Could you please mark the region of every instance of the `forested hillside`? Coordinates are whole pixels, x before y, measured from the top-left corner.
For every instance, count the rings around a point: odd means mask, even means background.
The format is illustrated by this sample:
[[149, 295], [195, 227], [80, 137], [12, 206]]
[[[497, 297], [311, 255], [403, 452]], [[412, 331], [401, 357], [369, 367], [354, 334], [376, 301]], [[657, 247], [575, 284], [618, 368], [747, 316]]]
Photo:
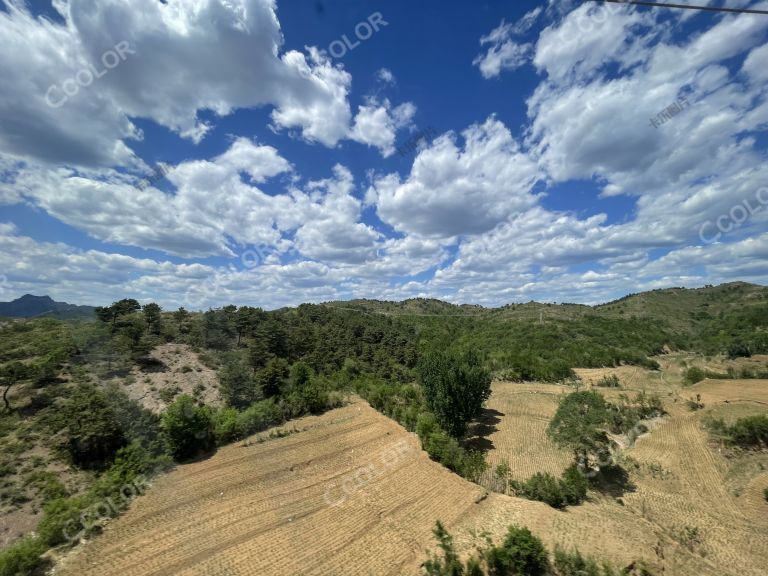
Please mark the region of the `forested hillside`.
[[[272, 311], [234, 305], [202, 312], [164, 309], [128, 298], [96, 309], [93, 321], [66, 321], [49, 318], [5, 320], [0, 326], [0, 375], [4, 402], [0, 424], [0, 514], [38, 528], [36, 537], [19, 541], [0, 561], [10, 566], [40, 563], [39, 555], [52, 546], [75, 543], [64, 534], [83, 535], [99, 531], [99, 524], [82, 515], [97, 502], [178, 462], [207, 456], [220, 446], [306, 414], [317, 414], [342, 404], [346, 395], [354, 392], [419, 436], [423, 447], [435, 461], [472, 480], [486, 468], [484, 457], [464, 441], [467, 428], [489, 396], [492, 374], [508, 380], [569, 381], [575, 378], [573, 367], [605, 367], [630, 364], [657, 369], [655, 356], [674, 349], [741, 357], [768, 352], [768, 289], [740, 284], [690, 291], [674, 289], [633, 296], [602, 306], [524, 304], [489, 310], [474, 306], [457, 306], [433, 300], [412, 300], [401, 303], [369, 301], [304, 305]], [[206, 369], [215, 375], [214, 391], [201, 383], [185, 391], [169, 385], [170, 366], [153, 352], [171, 343], [200, 366], [179, 365], [177, 378]], [[143, 402], [149, 393], [161, 398], [160, 405]], [[130, 394], [138, 384], [145, 387], [144, 395]], [[15, 543], [22, 530], [5, 536]], [[628, 404], [619, 410], [623, 413], [638, 409]], [[127, 502], [109, 512], [118, 514]]]

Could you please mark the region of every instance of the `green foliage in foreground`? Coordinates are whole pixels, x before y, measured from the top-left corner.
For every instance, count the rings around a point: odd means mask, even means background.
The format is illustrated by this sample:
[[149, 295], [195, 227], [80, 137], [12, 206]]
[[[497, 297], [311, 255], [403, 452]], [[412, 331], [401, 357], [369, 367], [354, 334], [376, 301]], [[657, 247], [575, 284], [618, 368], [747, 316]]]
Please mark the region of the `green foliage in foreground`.
[[[553, 561], [553, 566], [555, 574], [559, 576], [615, 576], [618, 574], [611, 565], [605, 562], [599, 563], [593, 558], [583, 555], [576, 549], [570, 552], [558, 546], [554, 548]], [[646, 575], [651, 575], [646, 570]]]
[[45, 564], [41, 556], [47, 549], [47, 547], [39, 538], [31, 537], [26, 537], [16, 543], [12, 546], [0, 552], [0, 576], [28, 576]]
[[547, 552], [540, 539], [536, 537], [526, 528], [510, 527], [503, 543], [496, 548], [489, 540], [487, 548], [481, 550], [464, 564], [459, 558], [455, 550], [452, 537], [438, 520], [433, 531], [443, 557], [432, 556], [422, 565], [428, 576], [482, 576], [486, 574], [490, 576], [513, 575], [539, 576], [546, 574], [549, 564]]
[[[606, 562], [599, 562], [595, 559], [581, 554], [576, 548], [570, 552], [556, 545], [552, 559], [541, 541], [526, 528], [510, 526], [502, 544], [496, 547], [486, 535], [486, 545], [479, 547], [464, 563], [456, 552], [452, 537], [439, 520], [433, 530], [440, 551], [440, 555], [432, 555], [421, 565], [426, 576], [618, 576], [628, 574], [628, 570], [619, 572]], [[636, 567], [643, 576], [652, 576], [651, 572], [640, 563]]]

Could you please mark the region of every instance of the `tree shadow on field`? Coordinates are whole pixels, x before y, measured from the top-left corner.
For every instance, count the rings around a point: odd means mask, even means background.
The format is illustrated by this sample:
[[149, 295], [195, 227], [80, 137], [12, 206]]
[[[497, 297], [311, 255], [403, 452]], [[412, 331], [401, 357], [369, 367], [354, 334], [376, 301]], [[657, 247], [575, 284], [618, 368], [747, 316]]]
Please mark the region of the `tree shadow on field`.
[[591, 487], [597, 491], [615, 498], [618, 498], [627, 493], [631, 493], [636, 491], [636, 486], [630, 479], [628, 472], [622, 467], [618, 465], [613, 465], [601, 468], [600, 473], [590, 480]]
[[484, 408], [479, 417], [472, 421], [468, 426], [466, 438], [463, 443], [466, 448], [473, 450], [478, 450], [484, 452], [494, 448], [494, 443], [486, 437], [489, 436], [498, 430], [497, 426], [504, 414], [494, 409], [488, 408]]

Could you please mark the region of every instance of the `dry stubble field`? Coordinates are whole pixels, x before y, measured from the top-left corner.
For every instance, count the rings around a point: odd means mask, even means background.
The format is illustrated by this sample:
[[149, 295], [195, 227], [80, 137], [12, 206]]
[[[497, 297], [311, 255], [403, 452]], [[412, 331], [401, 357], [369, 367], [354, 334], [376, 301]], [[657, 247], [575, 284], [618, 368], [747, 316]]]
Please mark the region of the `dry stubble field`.
[[[183, 466], [161, 479], [120, 518], [110, 524], [104, 534], [67, 557], [55, 572], [67, 576], [157, 576], [186, 575], [225, 576], [285, 574], [341, 575], [346, 574], [383, 575], [418, 574], [425, 548], [432, 548], [431, 528], [439, 517], [453, 532], [460, 550], [469, 551], [478, 541], [477, 534], [486, 530], [499, 542], [510, 523], [528, 526], [549, 546], [578, 544], [582, 551], [612, 560], [619, 567], [643, 558], [661, 574], [688, 576], [763, 576], [768, 565], [768, 516], [762, 494], [768, 475], [759, 471], [759, 463], [726, 457], [713, 445], [701, 423], [708, 410], [727, 410], [732, 401], [762, 406], [768, 399], [768, 381], [706, 381], [664, 399], [669, 414], [625, 452], [635, 489], [620, 498], [596, 494], [589, 502], [562, 512], [539, 503], [493, 493], [480, 500], [484, 489], [450, 473], [420, 451], [416, 437], [360, 401], [318, 417], [305, 418], [287, 427], [301, 430], [283, 438], [226, 447], [207, 460]], [[568, 454], [551, 445], [543, 433], [564, 387], [540, 384], [496, 383], [488, 405], [498, 422], [492, 425], [490, 463], [506, 458], [519, 478], [541, 470], [556, 472], [568, 465]], [[357, 473], [365, 485], [342, 501], [341, 486]], [[689, 413], [682, 400], [698, 392], [707, 408]], [[380, 455], [395, 446], [411, 448], [386, 464]], [[693, 540], [685, 536], [687, 528], [699, 531]], [[360, 476], [359, 469], [369, 466], [367, 475]]]

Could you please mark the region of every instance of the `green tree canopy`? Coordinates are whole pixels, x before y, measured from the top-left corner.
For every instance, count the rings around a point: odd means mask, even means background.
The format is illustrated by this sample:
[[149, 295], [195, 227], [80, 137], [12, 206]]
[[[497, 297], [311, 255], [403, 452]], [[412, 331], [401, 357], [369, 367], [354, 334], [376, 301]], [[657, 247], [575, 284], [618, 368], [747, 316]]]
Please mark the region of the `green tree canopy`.
[[162, 431], [169, 449], [176, 460], [187, 460], [201, 453], [208, 452], [213, 446], [214, 441], [212, 419], [210, 411], [207, 407], [197, 405], [192, 397], [186, 395], [180, 395], [166, 410], [162, 418]]
[[484, 402], [490, 395], [491, 375], [481, 364], [477, 355], [471, 352], [458, 356], [440, 352], [431, 352], [424, 356], [417, 367], [420, 382], [429, 408], [436, 416], [441, 426], [453, 436], [459, 438], [465, 434], [468, 422], [480, 414]]

